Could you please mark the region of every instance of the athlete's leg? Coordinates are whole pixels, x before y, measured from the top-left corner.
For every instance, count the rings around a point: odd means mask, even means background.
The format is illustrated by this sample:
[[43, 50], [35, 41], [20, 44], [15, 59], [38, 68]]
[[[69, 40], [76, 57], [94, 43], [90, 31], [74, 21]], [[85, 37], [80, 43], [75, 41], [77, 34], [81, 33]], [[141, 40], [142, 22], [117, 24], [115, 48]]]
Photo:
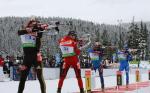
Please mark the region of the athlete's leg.
[[40, 84], [41, 92], [42, 93], [46, 93], [46, 86], [43, 75], [43, 70], [42, 57], [40, 53], [41, 52], [37, 53], [36, 55], [36, 52], [33, 56], [32, 54], [33, 59], [33, 63], [37, 76], [38, 79]]
[[37, 77], [39, 81], [41, 89], [41, 93], [46, 93], [46, 85], [44, 80], [43, 73], [42, 63], [40, 63], [39, 66], [36, 67]]
[[61, 93], [61, 89], [65, 78], [66, 78], [67, 73], [70, 67], [70, 65], [65, 63], [64, 61], [63, 65], [62, 70], [59, 81], [58, 86], [58, 88], [57, 93]]
[[21, 69], [21, 73], [19, 86], [18, 89], [18, 93], [23, 93], [24, 88], [26, 79], [27, 79], [27, 77], [31, 67], [28, 67], [24, 65], [22, 65]]
[[125, 70], [126, 72], [126, 85], [130, 84], [129, 83], [129, 64], [126, 64]]
[[104, 81], [103, 72], [103, 68], [101, 64], [99, 68], [99, 73], [101, 84], [101, 88], [104, 89]]
[[74, 66], [73, 66], [76, 76], [76, 77], [78, 81], [78, 85], [80, 89], [80, 93], [84, 93], [83, 82], [82, 83], [81, 73], [80, 64], [78, 63]]
[[33, 63], [33, 65], [35, 65], [34, 62], [36, 61], [37, 57], [36, 53], [32, 53], [34, 54], [24, 54], [23, 66], [22, 64], [21, 69], [21, 74], [19, 86], [18, 91], [18, 93], [22, 93], [24, 89], [25, 82], [29, 73], [30, 69]]
[[121, 62], [120, 61], [119, 70], [119, 71], [123, 71], [125, 67], [123, 63]]

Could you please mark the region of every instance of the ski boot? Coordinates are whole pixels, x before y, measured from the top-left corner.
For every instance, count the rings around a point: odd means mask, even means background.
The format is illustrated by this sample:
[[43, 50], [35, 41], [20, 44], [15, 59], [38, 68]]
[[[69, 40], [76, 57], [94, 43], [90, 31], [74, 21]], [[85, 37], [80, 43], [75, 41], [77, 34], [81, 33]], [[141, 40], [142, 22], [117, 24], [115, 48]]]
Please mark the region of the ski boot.
[[104, 92], [104, 88], [105, 90], [104, 85], [105, 84], [102, 84], [101, 89], [102, 92]]
[[127, 90], [129, 88], [127, 84], [126, 86]]
[[84, 90], [84, 88], [81, 88], [80, 91], [80, 93], [85, 93]]
[[103, 87], [101, 90], [103, 92], [105, 92]]
[[61, 88], [58, 88], [57, 93], [61, 93]]

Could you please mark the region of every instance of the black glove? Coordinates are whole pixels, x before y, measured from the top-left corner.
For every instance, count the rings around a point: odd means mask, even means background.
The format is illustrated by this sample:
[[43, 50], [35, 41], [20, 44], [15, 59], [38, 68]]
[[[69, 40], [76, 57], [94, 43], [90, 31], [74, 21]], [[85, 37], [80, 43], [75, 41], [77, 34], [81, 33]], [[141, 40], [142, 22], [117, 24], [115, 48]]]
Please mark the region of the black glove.
[[18, 35], [23, 35], [29, 33], [25, 30], [18, 30], [18, 34], [17, 32]]
[[55, 30], [59, 32], [59, 28], [57, 27], [55, 27]]

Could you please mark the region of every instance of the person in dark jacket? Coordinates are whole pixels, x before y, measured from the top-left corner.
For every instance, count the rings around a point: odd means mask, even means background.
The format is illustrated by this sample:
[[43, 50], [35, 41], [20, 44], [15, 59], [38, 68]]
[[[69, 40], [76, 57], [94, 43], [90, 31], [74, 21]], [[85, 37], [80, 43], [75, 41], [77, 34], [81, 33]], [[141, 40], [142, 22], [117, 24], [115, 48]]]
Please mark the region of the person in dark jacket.
[[46, 87], [45, 82], [43, 77], [42, 64], [42, 59], [41, 55], [40, 50], [41, 43], [42, 33], [38, 33], [38, 31], [42, 31], [47, 29], [45, 24], [43, 25], [39, 25], [40, 23], [36, 18], [32, 18], [28, 23], [26, 27], [24, 28], [26, 29], [20, 30], [18, 32], [19, 36], [20, 35], [22, 43], [23, 50], [24, 54], [23, 61], [22, 65], [20, 67], [21, 75], [18, 89], [18, 93], [23, 93], [24, 88], [25, 84], [25, 82], [29, 73], [31, 67], [34, 66], [35, 70], [37, 74], [37, 77], [39, 81], [41, 89], [41, 93], [46, 93]]

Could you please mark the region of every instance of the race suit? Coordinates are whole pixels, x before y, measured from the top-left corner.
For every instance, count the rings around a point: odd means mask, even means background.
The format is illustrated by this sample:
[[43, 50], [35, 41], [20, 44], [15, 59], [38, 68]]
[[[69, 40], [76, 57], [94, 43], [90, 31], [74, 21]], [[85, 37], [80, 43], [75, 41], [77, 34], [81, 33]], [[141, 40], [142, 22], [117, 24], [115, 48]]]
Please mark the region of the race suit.
[[62, 53], [63, 61], [64, 61], [63, 64], [62, 71], [60, 77], [60, 79], [58, 85], [58, 89], [61, 89], [63, 84], [63, 82], [65, 78], [70, 67], [72, 67], [74, 69], [76, 76], [76, 77], [78, 81], [78, 85], [80, 89], [83, 89], [83, 83], [81, 77], [81, 73], [79, 61], [78, 56], [80, 53], [80, 51], [77, 47], [77, 41], [76, 41], [70, 37], [68, 36], [66, 36], [62, 38], [59, 42], [60, 48]]
[[126, 72], [126, 85], [130, 84], [129, 83], [129, 61], [131, 60], [131, 56], [128, 51], [124, 51], [123, 53], [123, 51], [119, 51], [118, 53], [117, 51], [117, 58], [120, 63], [119, 71], [121, 71], [125, 70]]
[[103, 50], [101, 48], [97, 48], [97, 50], [95, 50], [91, 48], [89, 50], [88, 48], [88, 53], [90, 58], [91, 64], [92, 62], [92, 67], [95, 71], [95, 73], [98, 68], [101, 84], [101, 88], [104, 89], [104, 84], [103, 71], [103, 64], [102, 64]]

